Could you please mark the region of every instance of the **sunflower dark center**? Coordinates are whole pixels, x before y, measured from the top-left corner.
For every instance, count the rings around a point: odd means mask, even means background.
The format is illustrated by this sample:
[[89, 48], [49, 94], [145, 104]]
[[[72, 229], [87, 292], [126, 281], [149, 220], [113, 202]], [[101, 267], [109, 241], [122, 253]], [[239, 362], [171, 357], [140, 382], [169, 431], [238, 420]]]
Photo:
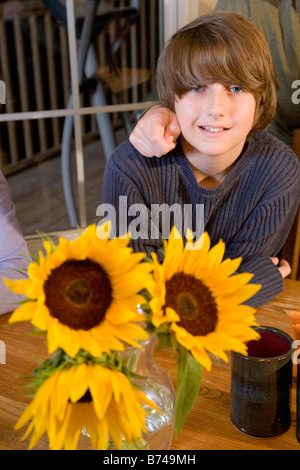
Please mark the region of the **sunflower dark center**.
[[89, 285], [86, 281], [85, 279], [76, 279], [72, 281], [71, 281], [70, 285], [66, 288], [66, 297], [76, 306], [85, 304], [88, 300], [91, 290]]
[[190, 293], [183, 292], [178, 295], [178, 308], [181, 313], [181, 315], [185, 317], [185, 318], [192, 319], [197, 317], [197, 304], [195, 300], [190, 294]]
[[51, 316], [58, 319], [61, 323], [71, 328], [76, 330], [80, 329], [87, 330], [99, 325], [104, 320], [106, 312], [110, 305], [112, 300], [112, 288], [107, 274], [99, 264], [87, 259], [88, 260], [71, 260], [67, 261], [57, 268], [53, 270], [44, 285], [44, 290], [46, 298], [45, 303], [49, 310]]
[[208, 287], [200, 280], [191, 275], [180, 272], [175, 274], [171, 279], [166, 282], [166, 287], [165, 308], [170, 307], [174, 309], [180, 317], [179, 326], [184, 328], [190, 333], [195, 336], [203, 336], [215, 330], [218, 320], [218, 312], [216, 303]]

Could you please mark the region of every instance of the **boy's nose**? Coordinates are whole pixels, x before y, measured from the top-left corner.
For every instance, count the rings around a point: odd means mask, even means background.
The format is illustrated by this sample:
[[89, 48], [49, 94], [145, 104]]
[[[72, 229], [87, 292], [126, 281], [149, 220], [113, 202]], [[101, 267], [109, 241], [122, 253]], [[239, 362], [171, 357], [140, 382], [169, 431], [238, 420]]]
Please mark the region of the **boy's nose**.
[[228, 97], [225, 88], [220, 84], [215, 84], [211, 86], [208, 94], [207, 107], [207, 112], [209, 116], [217, 117], [225, 115], [227, 111], [228, 107]]

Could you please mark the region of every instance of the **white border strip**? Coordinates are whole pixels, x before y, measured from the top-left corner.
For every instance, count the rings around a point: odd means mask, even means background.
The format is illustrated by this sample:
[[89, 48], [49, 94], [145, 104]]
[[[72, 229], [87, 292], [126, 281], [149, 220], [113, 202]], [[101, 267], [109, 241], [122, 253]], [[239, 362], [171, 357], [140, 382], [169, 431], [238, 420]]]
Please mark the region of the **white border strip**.
[[178, 4], [179, 0], [164, 0], [164, 38], [165, 44], [169, 39], [178, 29]]
[[172, 35], [182, 27], [198, 16], [199, 16], [199, 0], [188, 0], [184, 1], [180, 0], [164, 0], [164, 39], [166, 43]]

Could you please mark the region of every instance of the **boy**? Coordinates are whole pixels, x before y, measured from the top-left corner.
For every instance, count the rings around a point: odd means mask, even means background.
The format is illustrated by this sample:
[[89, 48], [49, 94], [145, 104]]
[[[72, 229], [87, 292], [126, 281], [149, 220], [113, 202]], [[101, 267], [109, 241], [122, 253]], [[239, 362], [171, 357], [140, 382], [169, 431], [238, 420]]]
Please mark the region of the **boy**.
[[[176, 147], [161, 158], [145, 158], [128, 142], [123, 143], [112, 155], [105, 172], [103, 192], [104, 202], [113, 205], [118, 210], [119, 196], [126, 196], [129, 209], [134, 203], [147, 208], [147, 213], [143, 211], [144, 238], [132, 240], [134, 250], [149, 253], [161, 247], [161, 238], [153, 238], [147, 231], [152, 222], [150, 208], [155, 204], [171, 206], [192, 206], [193, 212], [190, 228], [195, 231], [196, 207], [204, 205], [204, 229], [210, 234], [212, 246], [222, 239], [226, 245], [225, 258], [243, 257], [239, 272], [249, 272], [255, 274], [251, 282], [261, 284], [263, 288], [247, 303], [256, 307], [268, 301], [283, 289], [283, 277], [289, 273], [289, 266], [284, 263], [279, 270], [272, 259], [280, 250], [288, 234], [298, 206], [300, 197], [300, 171], [298, 159], [285, 144], [263, 131], [274, 117], [278, 87], [267, 42], [251, 21], [242, 16], [228, 12], [215, 12], [199, 18], [175, 33], [159, 59], [157, 71], [157, 84], [160, 103], [175, 112], [181, 131]], [[119, 230], [120, 219], [116, 221], [116, 235]]]

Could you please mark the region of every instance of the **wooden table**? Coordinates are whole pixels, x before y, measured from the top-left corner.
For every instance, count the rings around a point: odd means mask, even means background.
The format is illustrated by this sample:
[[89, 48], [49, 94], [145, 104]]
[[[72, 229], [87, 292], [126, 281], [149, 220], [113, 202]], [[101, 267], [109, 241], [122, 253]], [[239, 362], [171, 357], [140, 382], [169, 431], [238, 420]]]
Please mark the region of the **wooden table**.
[[[295, 433], [296, 418], [295, 387], [295, 378], [293, 383], [291, 407], [292, 413], [292, 423], [290, 429], [280, 436], [266, 439], [257, 439], [246, 436], [235, 428], [230, 419], [230, 363], [213, 360], [213, 367], [210, 373], [204, 372], [202, 387], [194, 407], [178, 437], [173, 439], [172, 450], [195, 450], [199, 449], [214, 450], [236, 449], [241, 450], [277, 450], [300, 449]], [[36, 357], [42, 359], [46, 357], [46, 348], [43, 338], [30, 335], [33, 327], [28, 323], [21, 323], [7, 326], [9, 315], [1, 315], [0, 320], [0, 340], [4, 341], [6, 346], [6, 364], [0, 364], [0, 449], [27, 449], [29, 440], [23, 442], [19, 439], [25, 433], [26, 427], [15, 433], [13, 427], [29, 400], [18, 387], [26, 382], [20, 376], [30, 373], [36, 366]], [[300, 281], [284, 280], [285, 287], [282, 293], [257, 311], [257, 321], [262, 325], [270, 325], [291, 333], [289, 314], [290, 310], [300, 310]], [[170, 355], [165, 351], [158, 356], [157, 360], [167, 371], [170, 366]], [[36, 449], [47, 449], [48, 445], [46, 435], [37, 444]], [[89, 448], [89, 443], [82, 439], [79, 447], [83, 449]], [[174, 370], [171, 374], [175, 384]]]

